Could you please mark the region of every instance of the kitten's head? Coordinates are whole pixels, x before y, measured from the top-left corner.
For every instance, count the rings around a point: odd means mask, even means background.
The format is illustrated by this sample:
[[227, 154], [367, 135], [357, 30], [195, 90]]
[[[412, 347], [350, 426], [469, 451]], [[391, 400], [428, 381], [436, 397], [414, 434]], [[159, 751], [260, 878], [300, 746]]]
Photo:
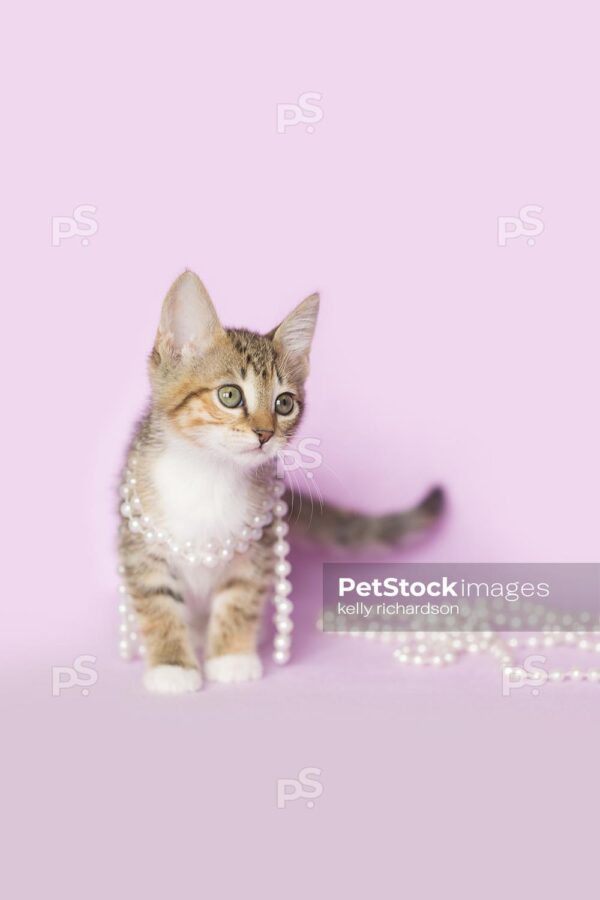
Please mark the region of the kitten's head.
[[184, 439], [247, 468], [258, 467], [284, 449], [299, 423], [304, 408], [304, 385], [309, 369], [309, 352], [318, 313], [319, 299], [316, 294], [305, 299], [268, 335], [260, 335], [243, 329], [223, 329], [204, 285], [194, 273], [186, 271], [175, 281], [165, 299], [155, 343], [150, 359], [150, 373], [153, 390], [153, 407], [170, 429]]

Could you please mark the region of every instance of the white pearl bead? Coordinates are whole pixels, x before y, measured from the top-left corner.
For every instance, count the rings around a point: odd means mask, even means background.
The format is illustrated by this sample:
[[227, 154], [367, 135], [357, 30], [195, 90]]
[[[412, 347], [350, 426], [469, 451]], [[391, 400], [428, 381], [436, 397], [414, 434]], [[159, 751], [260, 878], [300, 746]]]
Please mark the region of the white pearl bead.
[[130, 495], [131, 491], [130, 487], [127, 485], [122, 485], [120, 489], [120, 494], [123, 499], [127, 499]]
[[141, 524], [138, 518], [131, 518], [129, 521], [129, 528], [132, 533], [137, 533], [141, 532]]
[[156, 538], [157, 542], [161, 543], [165, 542], [166, 538], [166, 534], [165, 532], [161, 530], [157, 530], [156, 533]]
[[582, 680], [583, 676], [583, 674], [580, 670], [574, 669], [570, 671], [569, 676], [572, 681], [578, 681]]
[[292, 632], [294, 627], [292, 620], [285, 616], [275, 615], [274, 619], [275, 625], [278, 631], [283, 634], [288, 634]]
[[220, 558], [225, 561], [230, 561], [233, 557], [233, 551], [227, 547], [223, 547], [219, 553]]
[[260, 528], [256, 528], [251, 530], [251, 539], [254, 541], [259, 541], [262, 537], [262, 531]]
[[276, 605], [277, 613], [283, 615], [289, 615], [293, 610], [293, 604], [291, 601], [283, 599], [278, 599]]
[[281, 578], [276, 582], [275, 589], [275, 594], [279, 596], [287, 596], [291, 593], [292, 589], [292, 585], [290, 581], [285, 578]]
[[549, 680], [553, 682], [559, 682], [563, 680], [563, 673], [557, 670], [550, 672], [549, 676]]
[[286, 664], [290, 658], [290, 653], [285, 650], [276, 650], [273, 655], [273, 659], [277, 664], [282, 665]]
[[196, 563], [197, 561], [197, 557], [195, 553], [191, 552], [185, 554], [185, 557], [186, 561], [192, 565]]
[[149, 530], [144, 533], [145, 542], [149, 543], [153, 543], [156, 539], [156, 535], [154, 531], [150, 530]]
[[230, 537], [227, 537], [223, 542], [223, 547], [231, 549], [233, 549], [235, 544], [234, 538]]
[[593, 670], [588, 670], [587, 675], [587, 680], [591, 682], [598, 682], [600, 679], [600, 672], [592, 669]]
[[219, 562], [218, 558], [215, 554], [207, 553], [202, 558], [202, 563], [208, 568], [213, 568], [217, 566]]
[[277, 634], [274, 638], [273, 644], [276, 650], [289, 650], [291, 643], [291, 639], [289, 635], [285, 634]]
[[285, 492], [285, 486], [282, 481], [276, 481], [272, 487], [272, 494], [276, 497], [282, 497]]
[[288, 554], [290, 550], [290, 546], [288, 542], [284, 541], [276, 541], [273, 547], [274, 552], [277, 556], [284, 557]]
[[249, 540], [251, 536], [252, 529], [246, 526], [240, 530], [239, 535], [240, 540], [244, 542]]
[[119, 625], [119, 630], [120, 632], [125, 634], [128, 632], [129, 628], [128, 623], [124, 622]]
[[118, 606], [118, 612], [123, 616], [127, 614], [128, 609], [128, 605], [124, 603], [120, 603]]
[[288, 575], [291, 571], [291, 567], [290, 563], [285, 560], [281, 560], [276, 563], [274, 567], [274, 571], [277, 576], [284, 577]]
[[130, 518], [132, 514], [132, 508], [129, 502], [126, 501], [121, 504], [120, 509], [122, 515], [127, 518]]
[[245, 553], [248, 549], [249, 547], [248, 543], [244, 541], [241, 541], [237, 543], [236, 548], [237, 552], [241, 553]]
[[134, 496], [131, 501], [132, 508], [136, 511], [142, 510], [141, 509], [141, 501], [139, 497], [138, 496]]
[[274, 504], [273, 509], [273, 514], [278, 517], [284, 517], [288, 511], [288, 507], [286, 501], [280, 500]]
[[277, 522], [274, 526], [273, 530], [275, 534], [278, 538], [284, 538], [287, 534], [289, 530], [289, 525], [285, 522]]

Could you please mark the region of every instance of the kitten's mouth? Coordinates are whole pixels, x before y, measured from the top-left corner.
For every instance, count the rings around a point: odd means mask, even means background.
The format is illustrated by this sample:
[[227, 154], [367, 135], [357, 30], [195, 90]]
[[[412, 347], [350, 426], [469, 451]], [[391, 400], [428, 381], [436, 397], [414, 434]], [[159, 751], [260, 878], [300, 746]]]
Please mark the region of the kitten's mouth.
[[266, 444], [257, 446], [245, 449], [241, 451], [242, 455], [257, 455], [266, 456], [270, 455], [270, 451], [267, 449]]

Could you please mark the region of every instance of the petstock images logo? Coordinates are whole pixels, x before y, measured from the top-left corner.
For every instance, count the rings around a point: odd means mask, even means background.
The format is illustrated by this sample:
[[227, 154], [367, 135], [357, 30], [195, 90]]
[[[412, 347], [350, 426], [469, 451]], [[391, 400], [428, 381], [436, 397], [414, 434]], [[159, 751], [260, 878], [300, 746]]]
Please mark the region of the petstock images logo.
[[532, 564], [528, 563], [462, 564], [328, 563], [323, 566], [323, 626], [325, 631], [362, 631], [509, 632], [600, 631], [600, 564]]

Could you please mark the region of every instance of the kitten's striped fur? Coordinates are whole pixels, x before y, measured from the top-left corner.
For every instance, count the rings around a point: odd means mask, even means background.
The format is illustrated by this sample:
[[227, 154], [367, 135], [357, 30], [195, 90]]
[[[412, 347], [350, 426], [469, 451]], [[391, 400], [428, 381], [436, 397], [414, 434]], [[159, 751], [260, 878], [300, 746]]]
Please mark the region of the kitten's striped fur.
[[[273, 331], [264, 336], [242, 329], [223, 329], [205, 288], [195, 274], [185, 271], [172, 286], [164, 302], [159, 328], [149, 362], [152, 393], [150, 408], [136, 430], [132, 443], [138, 447], [137, 488], [145, 512], [178, 539], [219, 540], [240, 528], [266, 469], [274, 467], [277, 453], [285, 448], [302, 419], [310, 347], [318, 311], [318, 296], [308, 297]], [[208, 610], [204, 644], [205, 674], [218, 681], [245, 680], [262, 674], [257, 645], [262, 610], [272, 582], [274, 537], [270, 528], [243, 554], [211, 571], [169, 558], [163, 545], [148, 545], [122, 522], [118, 534], [125, 581], [137, 612], [147, 652], [146, 686], [155, 691], [178, 692], [197, 689], [201, 682], [194, 642], [182, 611], [189, 606], [198, 620]], [[322, 515], [299, 511], [291, 523], [301, 532], [323, 543], [355, 547], [371, 544], [395, 544], [407, 534], [427, 527], [440, 514], [443, 497], [438, 489], [412, 512], [372, 518], [326, 506]], [[245, 403], [236, 410], [224, 407], [216, 394], [219, 387], [231, 384], [241, 387]], [[282, 393], [292, 393], [295, 405], [289, 416], [279, 415], [274, 408], [275, 398]]]

